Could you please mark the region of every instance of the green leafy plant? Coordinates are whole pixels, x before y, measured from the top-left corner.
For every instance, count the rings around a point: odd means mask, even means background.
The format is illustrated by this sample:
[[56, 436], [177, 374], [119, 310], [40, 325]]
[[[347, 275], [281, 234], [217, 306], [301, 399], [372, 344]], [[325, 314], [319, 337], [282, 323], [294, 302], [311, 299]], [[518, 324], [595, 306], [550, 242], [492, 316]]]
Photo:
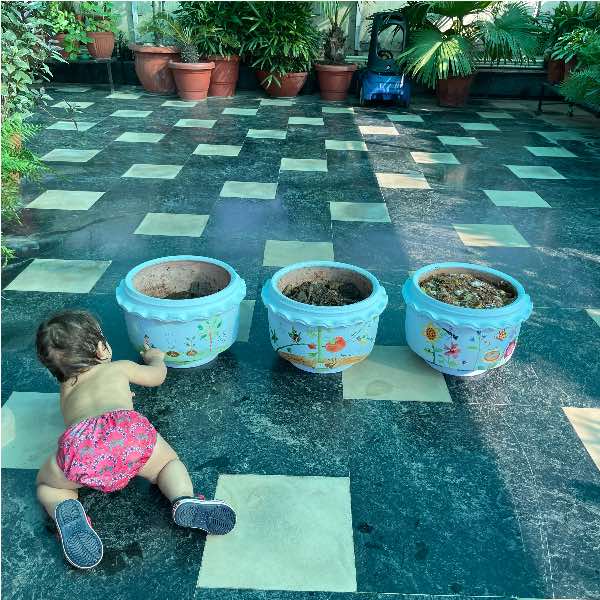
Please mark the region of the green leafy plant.
[[[20, 115], [16, 114], [3, 119], [1, 127], [1, 183], [2, 187], [1, 208], [2, 228], [19, 221], [19, 211], [21, 207], [19, 185], [22, 178], [35, 179], [47, 168], [40, 158], [30, 151], [25, 145], [28, 140], [37, 133], [39, 127], [25, 123]], [[1, 250], [3, 265], [14, 256], [14, 252], [2, 243]]]
[[568, 101], [586, 105], [597, 111], [600, 110], [600, 29], [589, 30], [585, 42], [577, 51], [578, 64], [575, 70], [571, 71], [570, 75], [560, 86], [561, 92]]
[[240, 55], [243, 49], [245, 34], [245, 25], [244, 20], [248, 12], [248, 6], [246, 2], [200, 1], [181, 2], [179, 8], [175, 10], [174, 14], [183, 27], [188, 28], [196, 39], [199, 53], [202, 57]]
[[79, 7], [80, 13], [84, 18], [85, 29], [89, 32], [111, 32], [116, 33], [117, 29], [118, 17], [114, 12], [112, 2], [100, 2], [89, 1], [85, 2], [81, 2]]
[[313, 22], [312, 6], [310, 2], [249, 2], [250, 11], [246, 19], [248, 23], [246, 50], [250, 56], [254, 67], [269, 73], [262, 83], [267, 86], [273, 83], [280, 86], [280, 77], [290, 73], [307, 71], [319, 53], [321, 36]]
[[561, 0], [553, 12], [543, 14], [536, 19], [539, 27], [539, 45], [544, 53], [548, 54], [555, 49], [554, 47], [560, 37], [572, 31], [577, 28], [584, 27], [593, 29], [600, 26], [600, 5], [596, 2], [586, 2], [572, 3]]
[[595, 31], [586, 27], [578, 27], [558, 38], [557, 42], [555, 43], [551, 57], [556, 60], [564, 60], [566, 63], [575, 58], [590, 42], [597, 34]]
[[518, 2], [511, 3], [494, 1], [478, 2], [455, 2], [432, 1], [428, 2], [409, 2], [402, 10], [411, 25], [410, 45], [398, 58], [399, 64], [418, 81], [434, 89], [438, 80], [453, 76], [464, 77], [474, 74], [479, 60], [497, 64], [501, 61], [526, 62], [534, 58], [537, 45], [535, 24], [524, 3]]
[[70, 61], [76, 59], [79, 53], [80, 45], [93, 41], [87, 35], [83, 24], [72, 10], [70, 10], [69, 3], [61, 2], [46, 2], [45, 16], [50, 25], [51, 31], [53, 35], [65, 34], [62, 46]]
[[15, 113], [27, 113], [37, 104], [45, 102], [49, 98], [42, 83], [50, 80], [52, 73], [46, 63], [52, 60], [64, 62], [59, 53], [59, 47], [46, 39], [50, 32], [50, 23], [45, 19], [36, 3], [18, 2], [10, 2], [3, 5], [1, 13], [1, 48], [2, 56], [1, 73], [2, 77], [1, 94], [2, 114], [4, 118]]
[[324, 57], [326, 62], [332, 64], [341, 64], [345, 63], [345, 45], [347, 36], [343, 29], [354, 4], [350, 2], [325, 1], [320, 3], [321, 8], [321, 12], [327, 19], [329, 27], [324, 36]]

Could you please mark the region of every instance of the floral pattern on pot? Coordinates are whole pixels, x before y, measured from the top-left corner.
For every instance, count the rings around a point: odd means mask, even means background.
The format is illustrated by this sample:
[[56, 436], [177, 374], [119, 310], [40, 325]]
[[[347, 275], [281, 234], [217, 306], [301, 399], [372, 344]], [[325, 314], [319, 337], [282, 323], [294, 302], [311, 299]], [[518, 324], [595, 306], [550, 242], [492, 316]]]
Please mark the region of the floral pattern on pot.
[[[168, 367], [185, 368], [206, 364], [230, 347], [237, 340], [240, 317], [240, 305], [246, 293], [245, 283], [230, 265], [212, 258], [193, 256], [171, 256], [157, 259], [143, 263], [131, 270], [119, 285], [116, 292], [117, 301], [123, 310], [130, 341], [136, 350], [140, 351], [149, 346], [158, 348], [166, 353], [165, 362]], [[154, 290], [168, 289], [169, 284], [187, 288], [202, 281], [203, 276], [205, 281], [221, 282], [206, 295], [173, 300], [162, 296], [156, 297], [149, 294]]]
[[353, 326], [330, 328], [319, 326], [308, 326], [274, 315], [269, 314], [269, 318], [271, 343], [275, 351], [283, 358], [303, 370], [314, 372], [338, 372], [365, 359], [373, 348], [377, 331], [379, 318], [375, 317], [368, 322], [360, 323]]
[[[380, 315], [386, 307], [388, 299], [385, 290], [371, 273], [352, 265], [328, 261], [311, 261], [291, 265], [280, 270], [266, 283], [262, 291], [262, 299], [268, 310], [271, 343], [274, 349], [281, 357], [300, 369], [316, 373], [333, 373], [342, 371], [367, 358], [374, 346]], [[349, 281], [360, 287], [366, 296], [364, 300], [344, 306], [318, 306], [301, 303], [286, 297], [281, 291], [291, 282], [299, 283], [313, 280], [328, 280]]]
[[162, 323], [153, 319], [142, 319], [135, 315], [126, 314], [125, 318], [130, 339], [136, 350], [141, 351], [147, 346], [161, 349], [166, 353], [165, 362], [169, 367], [185, 367], [196, 366], [210, 362], [220, 353], [227, 349], [236, 341], [239, 329], [239, 306], [209, 319], [182, 323], [172, 322]]
[[[439, 263], [424, 267], [415, 272], [403, 285], [403, 294], [406, 304], [406, 337], [409, 347], [434, 368], [449, 375], [468, 376], [477, 375], [505, 364], [512, 356], [515, 350], [522, 322], [528, 318], [532, 311], [532, 303], [522, 286], [513, 278], [499, 271], [482, 266], [463, 263]], [[510, 284], [516, 291], [516, 299], [504, 307], [492, 309], [469, 309], [440, 302], [421, 291], [418, 282], [436, 270], [474, 271], [489, 278], [501, 279]]]

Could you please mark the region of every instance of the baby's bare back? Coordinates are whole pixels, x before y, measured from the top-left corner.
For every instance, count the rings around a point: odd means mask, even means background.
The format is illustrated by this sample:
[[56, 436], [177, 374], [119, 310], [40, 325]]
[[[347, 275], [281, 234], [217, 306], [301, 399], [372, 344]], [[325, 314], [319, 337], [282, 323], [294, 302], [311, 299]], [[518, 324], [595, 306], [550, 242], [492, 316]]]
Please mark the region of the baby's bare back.
[[87, 419], [110, 411], [121, 409], [133, 410], [133, 404], [129, 378], [117, 362], [96, 366], [79, 376], [75, 384], [68, 382], [61, 385], [61, 408], [66, 427]]

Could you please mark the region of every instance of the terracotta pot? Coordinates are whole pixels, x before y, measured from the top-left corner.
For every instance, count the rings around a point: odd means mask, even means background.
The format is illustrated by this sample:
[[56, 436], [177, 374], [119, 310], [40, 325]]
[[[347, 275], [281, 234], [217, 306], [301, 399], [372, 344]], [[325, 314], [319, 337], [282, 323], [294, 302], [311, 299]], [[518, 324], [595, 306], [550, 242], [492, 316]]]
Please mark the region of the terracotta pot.
[[94, 40], [91, 42], [87, 43], [87, 48], [89, 53], [92, 58], [105, 59], [109, 59], [112, 55], [115, 43], [115, 37], [113, 32], [88, 32], [86, 35]]
[[210, 83], [212, 70], [216, 67], [214, 62], [188, 63], [175, 62], [171, 61], [168, 66], [172, 70], [179, 96], [185, 100], [203, 100], [207, 98]]
[[356, 64], [329, 65], [329, 64], [315, 63], [314, 67], [317, 72], [321, 98], [326, 101], [338, 101], [345, 100], [352, 79], [353, 73], [357, 68]]
[[230, 56], [209, 56], [205, 58], [208, 61], [214, 62], [215, 66], [211, 76], [210, 85], [208, 92], [208, 96], [225, 97], [230, 97], [234, 96], [239, 75], [239, 65], [240, 57], [235, 54]]
[[144, 46], [142, 45], [132, 44], [128, 47], [135, 52], [135, 71], [141, 83], [145, 90], [160, 94], [172, 94], [175, 90], [175, 83], [169, 65], [170, 61], [178, 60], [180, 55], [179, 50], [175, 47]]
[[559, 60], [549, 59], [547, 65], [547, 78], [549, 83], [554, 84], [561, 82], [564, 78], [565, 64], [563, 60]]
[[[64, 60], [69, 60], [69, 53], [64, 50], [64, 41], [67, 34], [61, 33], [53, 35], [53, 38], [62, 49], [58, 51]], [[73, 43], [78, 50], [79, 47], [79, 42], [77, 41]]]
[[447, 79], [440, 79], [437, 83], [437, 91], [438, 103], [440, 106], [453, 107], [463, 107], [467, 102], [474, 75], [466, 77], [456, 77], [452, 76]]
[[263, 84], [264, 79], [270, 74], [270, 72], [262, 71], [257, 71], [256, 73], [261, 85], [270, 96], [277, 97], [296, 97], [304, 85], [308, 77], [308, 72], [289, 73], [283, 76], [278, 76], [281, 85], [279, 86], [274, 82], [269, 85]]

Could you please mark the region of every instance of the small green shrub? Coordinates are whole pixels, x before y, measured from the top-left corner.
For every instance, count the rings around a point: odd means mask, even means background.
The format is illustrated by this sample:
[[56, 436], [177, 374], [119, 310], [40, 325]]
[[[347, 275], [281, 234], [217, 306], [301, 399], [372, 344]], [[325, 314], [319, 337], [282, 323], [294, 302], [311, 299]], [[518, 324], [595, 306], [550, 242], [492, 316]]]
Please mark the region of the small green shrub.
[[252, 59], [252, 66], [269, 73], [262, 83], [266, 85], [281, 85], [278, 78], [289, 73], [308, 71], [320, 51], [321, 36], [313, 22], [312, 2], [249, 2], [250, 11], [247, 17], [247, 42], [245, 47]]

